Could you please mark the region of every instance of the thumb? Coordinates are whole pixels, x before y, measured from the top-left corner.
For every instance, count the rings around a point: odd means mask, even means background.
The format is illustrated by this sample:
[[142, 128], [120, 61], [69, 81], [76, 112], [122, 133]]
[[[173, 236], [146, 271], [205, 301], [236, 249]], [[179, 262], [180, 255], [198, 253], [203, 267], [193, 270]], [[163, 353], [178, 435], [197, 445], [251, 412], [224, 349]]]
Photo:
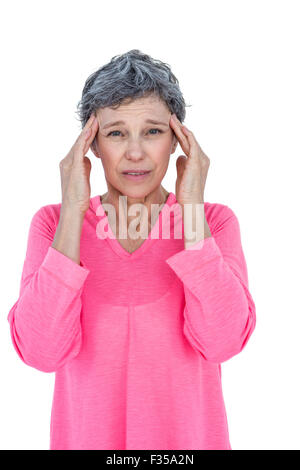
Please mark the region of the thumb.
[[185, 156], [181, 155], [177, 158], [176, 162], [177, 174], [177, 175], [179, 179], [181, 178], [184, 171], [187, 159]]
[[88, 176], [90, 174], [92, 165], [91, 166], [91, 162], [89, 158], [85, 156], [84, 158], [84, 162], [85, 168], [87, 172]]

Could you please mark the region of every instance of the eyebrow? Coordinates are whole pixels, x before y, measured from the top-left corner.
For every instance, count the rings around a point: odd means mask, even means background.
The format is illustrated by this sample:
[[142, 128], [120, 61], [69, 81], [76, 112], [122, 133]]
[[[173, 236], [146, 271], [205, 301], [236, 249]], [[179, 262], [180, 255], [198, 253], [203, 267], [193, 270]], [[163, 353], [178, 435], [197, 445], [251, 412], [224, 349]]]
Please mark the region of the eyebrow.
[[[125, 122], [121, 120], [117, 121], [108, 123], [101, 128], [104, 129], [105, 129], [112, 126], [116, 125], [125, 124]], [[164, 122], [154, 120], [150, 119], [145, 120], [146, 123], [150, 123], [156, 125], [162, 125], [168, 127], [168, 125]]]

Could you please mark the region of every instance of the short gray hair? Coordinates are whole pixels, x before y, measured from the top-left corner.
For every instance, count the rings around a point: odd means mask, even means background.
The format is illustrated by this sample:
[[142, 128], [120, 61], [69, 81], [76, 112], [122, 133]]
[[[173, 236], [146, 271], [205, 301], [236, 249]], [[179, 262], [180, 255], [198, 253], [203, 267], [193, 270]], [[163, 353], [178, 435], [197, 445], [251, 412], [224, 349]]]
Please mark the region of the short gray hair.
[[83, 88], [81, 100], [77, 103], [77, 112], [83, 129], [91, 114], [100, 108], [107, 107], [118, 108], [124, 100], [130, 102], [139, 97], [143, 97], [154, 94], [165, 102], [171, 113], [175, 113], [180, 121], [183, 122], [186, 115], [185, 107], [190, 106], [186, 104], [180, 89], [178, 80], [172, 72], [169, 65], [157, 59], [155, 59], [137, 49], [133, 49], [123, 54], [115, 56], [106, 64], [97, 70], [88, 77]]

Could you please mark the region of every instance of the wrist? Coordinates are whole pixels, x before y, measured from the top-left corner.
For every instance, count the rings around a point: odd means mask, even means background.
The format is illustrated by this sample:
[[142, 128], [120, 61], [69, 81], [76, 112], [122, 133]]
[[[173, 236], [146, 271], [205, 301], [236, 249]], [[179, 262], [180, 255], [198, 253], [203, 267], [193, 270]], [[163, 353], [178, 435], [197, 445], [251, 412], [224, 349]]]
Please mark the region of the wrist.
[[68, 208], [63, 208], [61, 211], [60, 215], [59, 222], [60, 231], [65, 232], [65, 231], [69, 231], [71, 226], [73, 232], [77, 230], [81, 230], [83, 224], [84, 218], [84, 214], [83, 214], [79, 211], [67, 209]]
[[60, 214], [62, 218], [72, 219], [79, 220], [83, 220], [85, 216], [85, 211], [80, 210], [78, 207], [73, 206], [66, 203], [62, 203], [61, 207]]

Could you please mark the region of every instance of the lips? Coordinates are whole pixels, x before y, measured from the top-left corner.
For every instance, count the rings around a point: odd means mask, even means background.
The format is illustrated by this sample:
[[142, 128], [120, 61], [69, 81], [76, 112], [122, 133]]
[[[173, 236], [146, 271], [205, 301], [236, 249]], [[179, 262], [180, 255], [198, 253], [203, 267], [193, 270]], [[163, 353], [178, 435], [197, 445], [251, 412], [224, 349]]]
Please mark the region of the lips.
[[136, 170], [128, 170], [121, 172], [124, 174], [137, 174], [137, 175], [149, 173], [152, 170], [142, 170], [138, 169]]
[[123, 172], [122, 175], [123, 175], [125, 179], [136, 182], [140, 182], [146, 180], [149, 175], [152, 172], [144, 170], [143, 172], [140, 170], [136, 170], [136, 172], [134, 175], [133, 171], [131, 171]]

